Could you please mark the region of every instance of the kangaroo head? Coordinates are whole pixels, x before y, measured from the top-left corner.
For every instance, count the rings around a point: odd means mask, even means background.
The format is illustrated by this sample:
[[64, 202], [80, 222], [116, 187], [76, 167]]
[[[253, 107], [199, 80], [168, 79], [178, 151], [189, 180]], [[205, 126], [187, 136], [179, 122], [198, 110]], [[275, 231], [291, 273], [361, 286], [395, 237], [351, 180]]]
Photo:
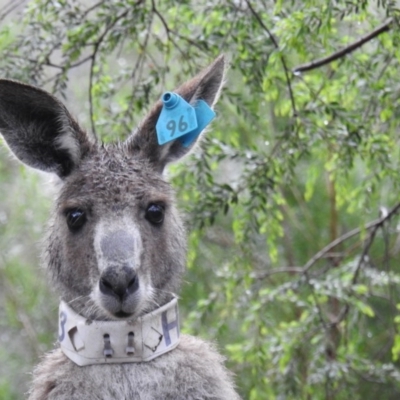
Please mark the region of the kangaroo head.
[[[7, 80], [0, 80], [0, 131], [9, 147], [18, 159], [28, 166], [57, 174], [63, 182], [54, 209], [48, 234], [45, 258], [54, 285], [64, 301], [86, 318], [99, 319], [135, 318], [164, 304], [178, 291], [185, 265], [186, 245], [183, 225], [174, 203], [173, 191], [162, 175], [165, 165], [180, 158], [190, 151], [196, 141], [186, 148], [178, 139], [160, 146], [157, 141], [155, 127], [163, 105], [158, 101], [133, 134], [123, 142], [105, 145], [96, 143], [79, 127], [62, 103], [48, 93], [34, 87]], [[204, 71], [174, 91], [192, 104], [201, 99], [212, 107], [217, 99], [224, 75], [224, 59], [221, 55]]]

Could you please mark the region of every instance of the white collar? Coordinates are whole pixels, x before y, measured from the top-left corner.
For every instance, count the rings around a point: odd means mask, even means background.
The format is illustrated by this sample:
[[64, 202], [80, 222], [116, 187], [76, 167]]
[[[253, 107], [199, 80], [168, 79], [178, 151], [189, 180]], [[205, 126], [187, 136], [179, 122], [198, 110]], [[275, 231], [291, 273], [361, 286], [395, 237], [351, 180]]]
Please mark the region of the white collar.
[[149, 361], [175, 348], [179, 342], [179, 317], [177, 299], [173, 298], [170, 302], [152, 312], [141, 317], [136, 320], [106, 321], [91, 321], [81, 316], [69, 307], [65, 302], [61, 301], [59, 309], [59, 340], [61, 348], [65, 355], [79, 366], [98, 364], [144, 362]]

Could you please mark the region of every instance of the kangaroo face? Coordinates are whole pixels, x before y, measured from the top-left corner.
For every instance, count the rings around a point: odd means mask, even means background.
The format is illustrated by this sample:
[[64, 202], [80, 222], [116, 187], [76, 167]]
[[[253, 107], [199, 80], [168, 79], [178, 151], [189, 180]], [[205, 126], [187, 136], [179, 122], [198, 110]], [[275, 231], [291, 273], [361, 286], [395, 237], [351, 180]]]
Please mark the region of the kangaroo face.
[[[82, 130], [62, 103], [50, 94], [38, 88], [12, 81], [0, 79], [0, 132], [11, 150], [20, 161], [31, 167], [57, 174], [63, 183], [52, 218], [48, 236], [45, 260], [51, 275], [53, 284], [61, 296], [75, 311], [88, 318], [99, 319], [134, 318], [166, 303], [178, 289], [184, 268], [186, 252], [183, 227], [175, 207], [171, 188], [163, 179], [163, 170], [168, 163], [178, 160], [189, 152], [198, 140], [198, 135], [188, 145], [176, 138], [160, 146], [157, 139], [156, 127], [162, 108], [161, 100], [157, 102], [134, 132], [122, 144], [100, 145]], [[194, 107], [200, 99], [212, 107], [218, 97], [224, 75], [224, 59], [221, 55], [205, 70], [174, 91]]]
[[112, 147], [96, 149], [87, 160], [83, 160], [78, 170], [67, 178], [59, 198], [50, 236], [50, 244], [47, 254], [54, 281], [62, 292], [68, 292], [67, 301], [88, 318], [134, 318], [157, 307], [169, 300], [178, 289], [185, 262], [185, 237], [181, 222], [174, 205], [172, 190], [159, 174], [155, 174], [144, 162], [140, 163], [120, 149]]

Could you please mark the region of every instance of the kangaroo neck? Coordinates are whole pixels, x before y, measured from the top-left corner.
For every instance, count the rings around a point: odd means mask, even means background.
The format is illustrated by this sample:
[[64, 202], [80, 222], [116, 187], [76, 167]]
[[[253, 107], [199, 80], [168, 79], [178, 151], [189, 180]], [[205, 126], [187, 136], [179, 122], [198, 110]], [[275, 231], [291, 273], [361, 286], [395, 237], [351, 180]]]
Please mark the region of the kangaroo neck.
[[59, 307], [59, 334], [58, 338], [62, 351], [71, 361], [80, 366], [99, 364], [146, 362], [174, 349], [179, 343], [179, 315], [177, 298], [173, 298], [169, 303], [135, 320], [107, 321], [99, 321], [86, 319], [78, 314], [62, 300]]

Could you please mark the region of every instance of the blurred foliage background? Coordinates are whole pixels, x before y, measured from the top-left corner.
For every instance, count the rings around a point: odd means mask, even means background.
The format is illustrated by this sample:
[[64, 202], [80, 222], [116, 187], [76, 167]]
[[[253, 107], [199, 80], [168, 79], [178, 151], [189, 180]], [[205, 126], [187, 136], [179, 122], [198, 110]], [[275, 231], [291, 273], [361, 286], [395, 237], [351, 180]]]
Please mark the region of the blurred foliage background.
[[[82, 125], [106, 141], [127, 136], [158, 96], [190, 77], [220, 53], [225, 53], [231, 64], [218, 108], [218, 117], [198, 150], [179, 165], [171, 166], [168, 173], [184, 211], [190, 236], [188, 271], [182, 293], [183, 331], [216, 341], [227, 359], [244, 399], [398, 399], [400, 395], [400, 250], [399, 199], [400, 55], [399, 10], [397, 1], [253, 0], [141, 0], [108, 1], [0, 0], [0, 77], [15, 79], [45, 88], [63, 100]], [[49, 177], [22, 167], [10, 157], [5, 145], [0, 147], [0, 399], [22, 399], [30, 381], [29, 373], [45, 351], [52, 348], [56, 335], [58, 299], [46, 284], [44, 269], [40, 267], [39, 251], [54, 193]], [[315, 65], [315, 61], [333, 55], [333, 59]]]

